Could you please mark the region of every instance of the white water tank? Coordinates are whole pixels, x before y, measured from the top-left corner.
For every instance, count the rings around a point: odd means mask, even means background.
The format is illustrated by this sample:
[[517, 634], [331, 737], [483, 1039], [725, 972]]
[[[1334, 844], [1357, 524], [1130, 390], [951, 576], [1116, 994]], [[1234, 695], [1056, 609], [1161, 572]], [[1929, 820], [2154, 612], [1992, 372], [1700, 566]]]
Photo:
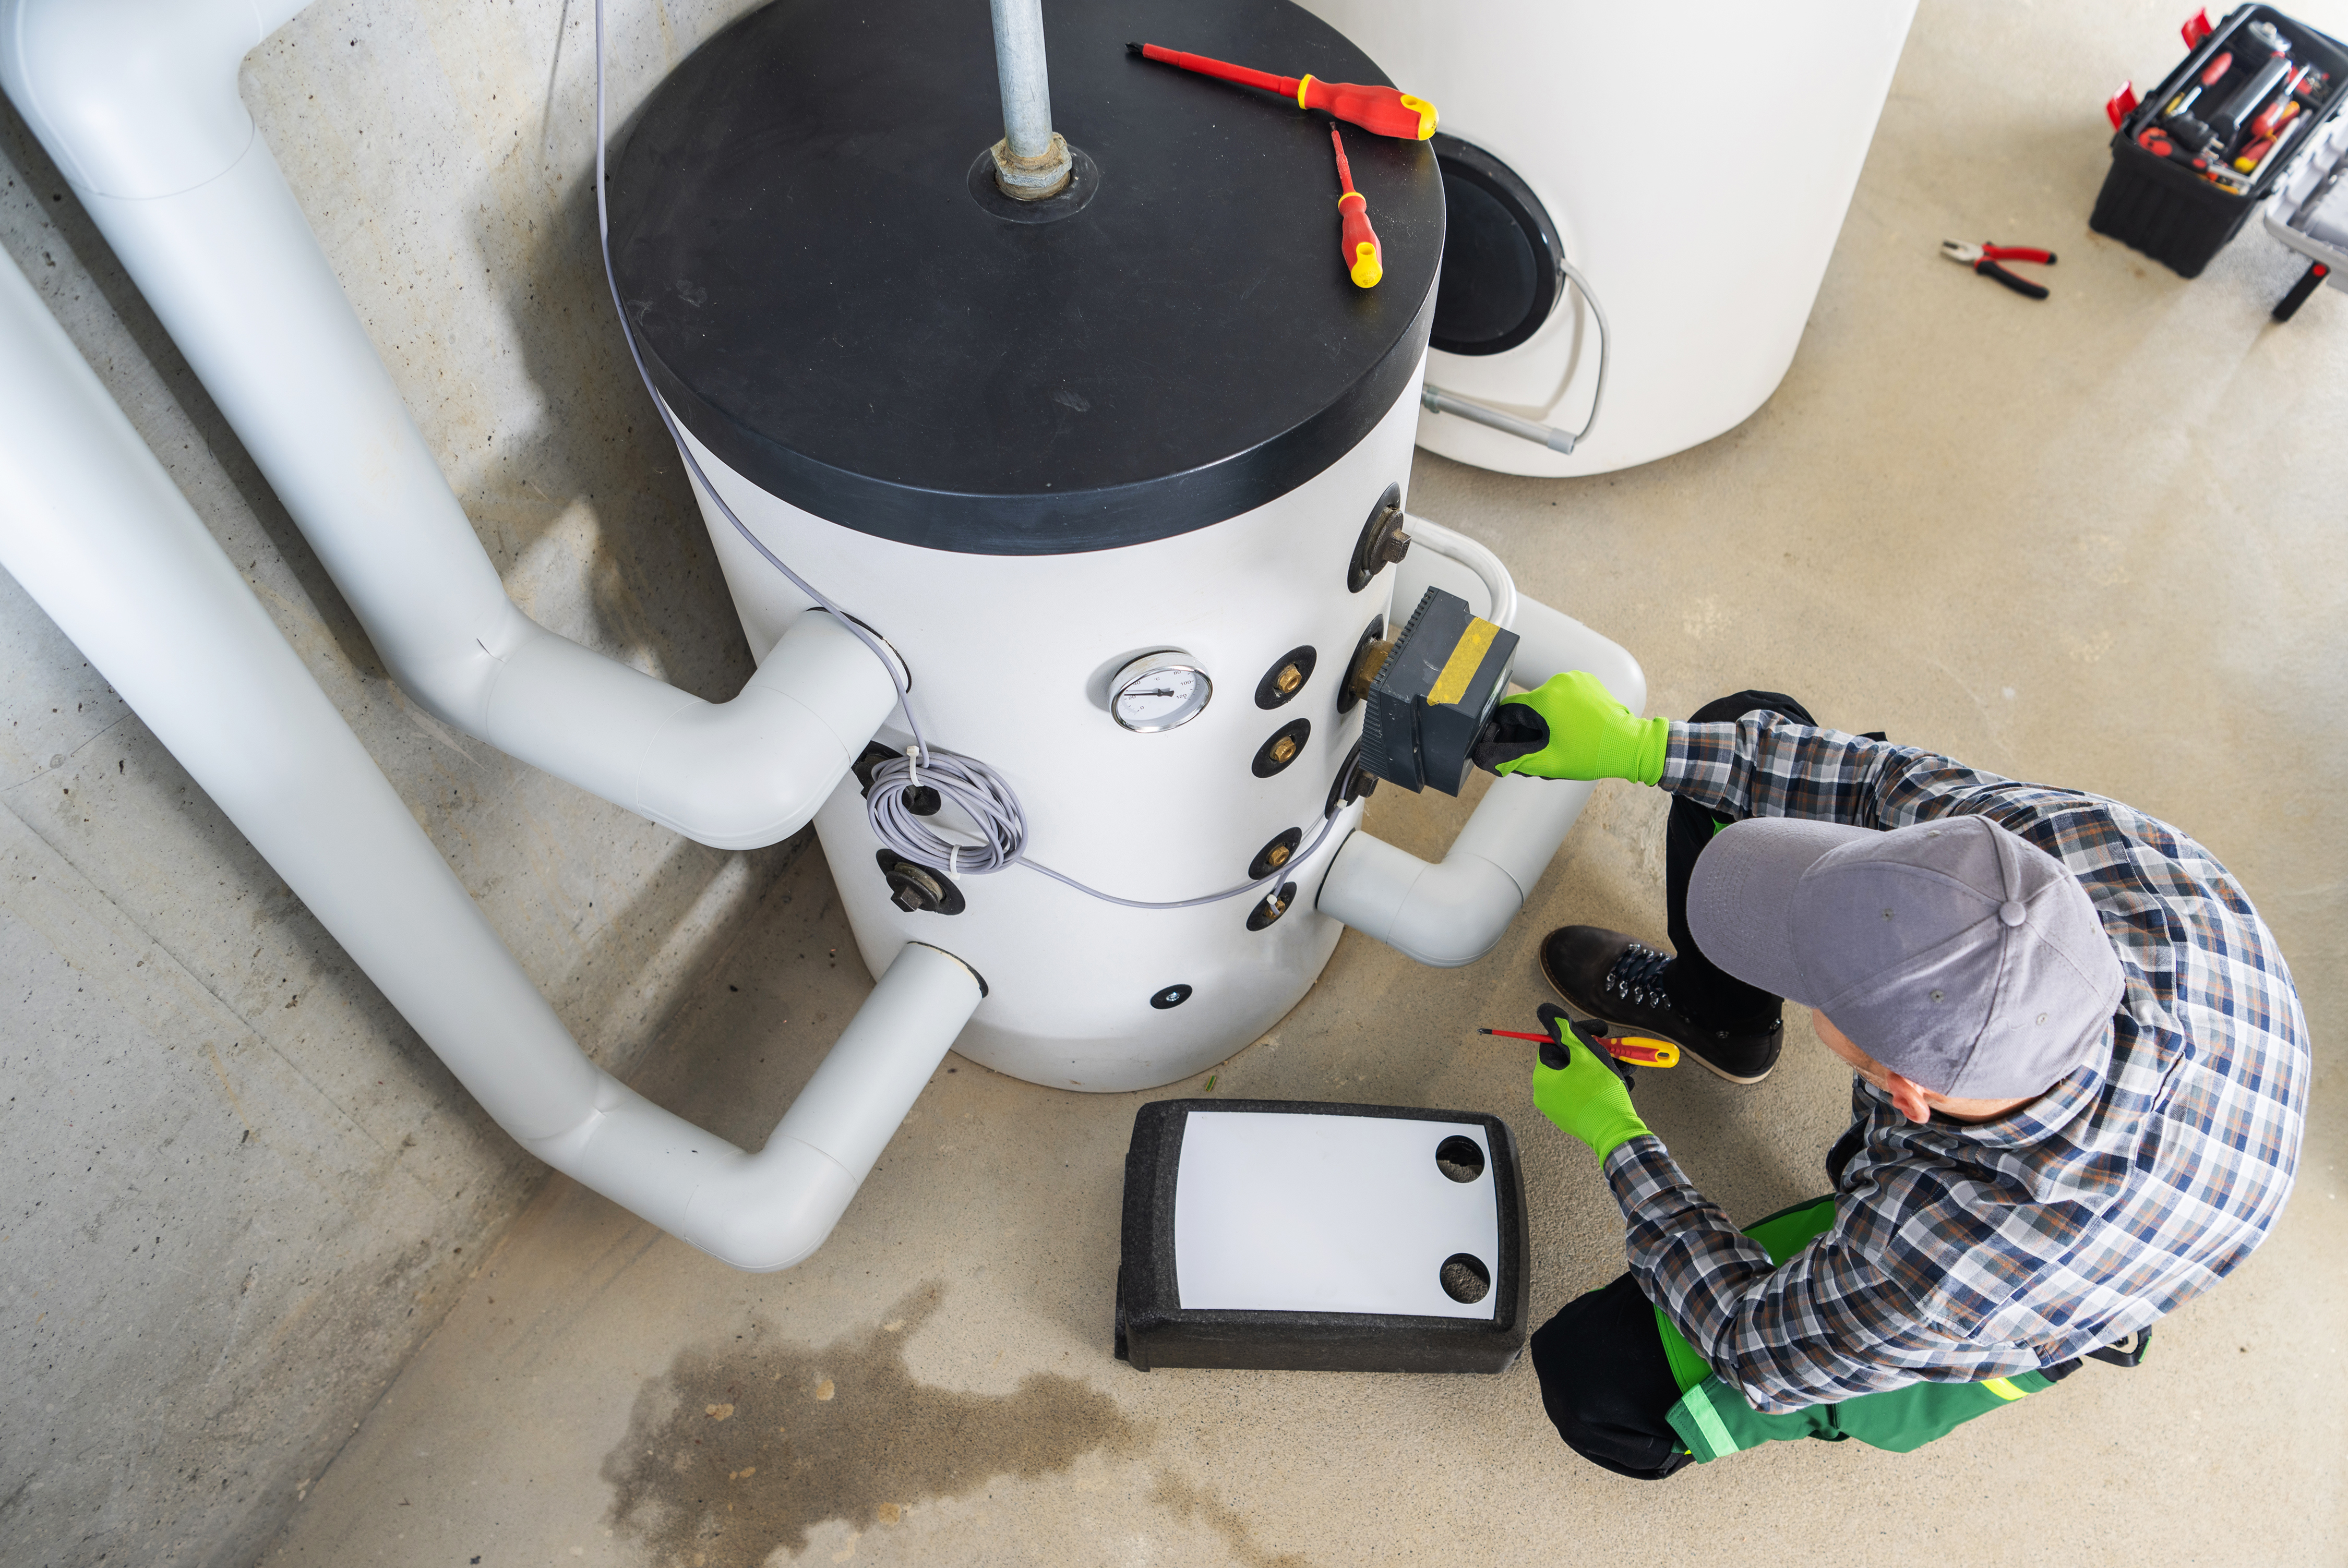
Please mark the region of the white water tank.
[[[1346, 143], [1385, 247], [1385, 281], [1362, 291], [1343, 266], [1328, 123], [1278, 98], [1128, 56], [1127, 41], [1154, 41], [1342, 80], [1375, 80], [1366, 57], [1287, 0], [1113, 0], [1046, 11], [1054, 124], [1078, 154], [1070, 192], [1023, 209], [994, 191], [986, 150], [1003, 127], [986, 8], [965, 0], [777, 0], [711, 39], [654, 91], [612, 171], [613, 247], [620, 290], [652, 377], [714, 484], [758, 540], [887, 641], [911, 673], [911, 702], [933, 746], [983, 759], [1011, 783], [1026, 814], [1032, 859], [1119, 898], [1171, 903], [1239, 886], [1283, 854], [1272, 895], [1148, 910], [1099, 900], [1026, 866], [946, 877], [942, 900], [896, 878], [852, 778], [815, 820], [863, 958], [877, 973], [908, 939], [937, 944], [970, 964], [989, 989], [956, 1049], [999, 1071], [1067, 1089], [1124, 1091], [1189, 1077], [1251, 1041], [1297, 1002], [1324, 966], [1342, 927], [1313, 907], [1321, 876], [1361, 810], [1344, 784], [1363, 714], [1341, 696], [1356, 647], [1389, 610], [1394, 572], [1354, 570], [1357, 543], [1405, 495], [1443, 229], [1442, 190], [1427, 147], [1360, 133]], [[753, 651], [762, 657], [808, 602], [705, 499], [705, 513]], [[1154, 655], [1172, 683], [1210, 682], [1204, 707], [1170, 727], [1127, 727], [1110, 709], [1117, 673]]]
[[[1770, 396], [1789, 367], [1851, 198], [1915, 9], [1915, 0], [1829, 0], [1797, 9], [1710, 0], [1658, 11], [1569, 0], [1304, 0], [1308, 7], [1360, 46], [1397, 85], [1437, 104], [1443, 130], [1495, 159], [1538, 200], [1570, 260], [1596, 290], [1614, 336], [1601, 419], [1570, 456], [1451, 415], [1424, 414], [1416, 439], [1426, 449], [1491, 470], [1545, 477], [1605, 473], [1695, 446], [1743, 422]], [[1534, 422], [1578, 431], [1589, 412], [1599, 370], [1595, 323], [1586, 304], [1570, 290], [1521, 343], [1498, 331], [1475, 354], [1430, 352], [1428, 383]], [[1486, 284], [1486, 293], [1529, 287], [1512, 226], [1471, 172], [1447, 168], [1455, 254], [1472, 245], [1464, 201], [1493, 220], [1491, 255], [1519, 276]], [[1447, 296], [1466, 281], [1447, 276]]]

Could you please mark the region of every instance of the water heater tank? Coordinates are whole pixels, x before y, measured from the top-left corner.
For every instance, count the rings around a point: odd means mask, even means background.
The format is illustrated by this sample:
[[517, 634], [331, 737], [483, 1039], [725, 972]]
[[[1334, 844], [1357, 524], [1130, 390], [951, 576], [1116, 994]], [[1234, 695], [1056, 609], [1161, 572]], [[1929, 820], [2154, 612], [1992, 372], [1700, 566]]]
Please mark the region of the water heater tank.
[[[1069, 191], [1028, 206], [996, 192], [987, 152], [1004, 125], [987, 8], [966, 0], [776, 0], [711, 38], [652, 94], [611, 174], [617, 286], [650, 374], [712, 483], [758, 540], [886, 640], [911, 672], [911, 702], [933, 746], [981, 758], [1009, 780], [1026, 813], [1030, 858], [1117, 899], [1172, 904], [1278, 873], [1262, 893], [1169, 910], [1107, 902], [1019, 864], [983, 876], [905, 869], [873, 835], [854, 778], [819, 812], [815, 825], [864, 959], [876, 972], [910, 938], [945, 947], [980, 972], [989, 989], [957, 1049], [996, 1070], [1062, 1088], [1128, 1091], [1192, 1075], [1257, 1037], [1303, 997], [1340, 932], [1312, 897], [1359, 808], [1343, 784], [1363, 713], [1344, 698], [1347, 663], [1371, 624], [1389, 616], [1393, 570], [1356, 570], [1356, 544], [1406, 491], [1446, 220], [1437, 164], [1426, 144], [1349, 135], [1351, 167], [1384, 243], [1384, 282], [1360, 290], [1343, 266], [1328, 122], [1279, 98], [1130, 57], [1138, 40], [1339, 81], [1386, 81], [1341, 35], [1287, 0], [1107, 0], [1046, 11], [1054, 124], [1078, 155]], [[751, 646], [761, 658], [808, 603], [702, 496], [703, 508]]]
[[1601, 415], [1570, 456], [1446, 413], [1425, 415], [1418, 440], [1431, 451], [1492, 470], [1548, 477], [1596, 474], [1653, 461], [1734, 428], [1766, 403], [1789, 368], [1841, 228], [1915, 10], [1915, 0], [1829, 0], [1793, 8], [1712, 0], [1657, 9], [1573, 0], [1306, 0], [1442, 114], [1441, 169], [1452, 200], [1452, 252], [1426, 378], [1437, 386], [1520, 418], [1578, 432], [1589, 415], [1599, 374], [1597, 323], [1586, 302], [1553, 273], [1556, 250], [1590, 280], [1613, 335]]

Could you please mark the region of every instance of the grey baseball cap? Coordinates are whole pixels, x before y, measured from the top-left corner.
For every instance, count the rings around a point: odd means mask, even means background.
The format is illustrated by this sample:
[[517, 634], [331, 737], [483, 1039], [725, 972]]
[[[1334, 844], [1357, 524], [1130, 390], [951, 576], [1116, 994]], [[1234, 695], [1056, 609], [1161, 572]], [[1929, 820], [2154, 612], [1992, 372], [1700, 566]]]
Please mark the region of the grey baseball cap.
[[1735, 978], [1822, 1011], [1855, 1045], [1923, 1088], [1954, 1098], [2008, 1098], [2039, 1093], [2106, 1049], [2108, 1026], [2123, 993], [2122, 969], [2085, 889], [2060, 861], [1987, 818], [1966, 814], [1889, 831], [1796, 818], [1750, 818], [1720, 830], [1697, 859], [1685, 909], [1691, 931], [1705, 957]]

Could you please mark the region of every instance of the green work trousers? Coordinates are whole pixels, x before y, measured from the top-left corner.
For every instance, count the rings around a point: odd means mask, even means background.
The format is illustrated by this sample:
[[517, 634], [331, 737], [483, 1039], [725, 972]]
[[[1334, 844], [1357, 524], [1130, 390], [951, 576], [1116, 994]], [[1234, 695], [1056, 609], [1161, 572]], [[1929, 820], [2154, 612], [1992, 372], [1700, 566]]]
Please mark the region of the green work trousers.
[[[1654, 1315], [1663, 1348], [1682, 1396], [1665, 1418], [1694, 1460], [1703, 1463], [1768, 1441], [1808, 1438], [1835, 1441], [1855, 1439], [1879, 1449], [1903, 1453], [1927, 1444], [1964, 1422], [2052, 1386], [2055, 1379], [2037, 1370], [1973, 1383], [1926, 1382], [1777, 1415], [1756, 1411], [1735, 1387], [1718, 1377], [1659, 1308]], [[1774, 1265], [1780, 1265], [1833, 1224], [1834, 1198], [1830, 1195], [1796, 1205], [1747, 1227], [1746, 1234], [1762, 1245]]]

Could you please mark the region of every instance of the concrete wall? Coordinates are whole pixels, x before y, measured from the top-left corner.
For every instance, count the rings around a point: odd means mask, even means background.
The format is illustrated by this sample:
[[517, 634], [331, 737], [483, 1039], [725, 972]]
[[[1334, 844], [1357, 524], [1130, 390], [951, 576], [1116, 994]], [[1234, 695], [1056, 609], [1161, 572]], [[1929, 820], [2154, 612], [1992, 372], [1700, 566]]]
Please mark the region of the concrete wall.
[[[125, 705], [13, 582], [0, 576], [0, 1559], [9, 1563], [247, 1563], [543, 1175], [486, 1118]], [[583, 2], [317, 4], [247, 59], [243, 94], [517, 601], [548, 626], [716, 701], [736, 691], [751, 663], [676, 463], [630, 373], [597, 268], [592, 213], [592, 7]], [[744, 856], [705, 850], [441, 728], [406, 700], [245, 454], [19, 119], [0, 104], [0, 246], [25, 270], [521, 960], [597, 1061], [622, 1071], [640, 1060], [695, 976], [726, 950], [804, 841]], [[688, 15], [631, 2], [614, 6], [617, 113], [736, 8]]]

